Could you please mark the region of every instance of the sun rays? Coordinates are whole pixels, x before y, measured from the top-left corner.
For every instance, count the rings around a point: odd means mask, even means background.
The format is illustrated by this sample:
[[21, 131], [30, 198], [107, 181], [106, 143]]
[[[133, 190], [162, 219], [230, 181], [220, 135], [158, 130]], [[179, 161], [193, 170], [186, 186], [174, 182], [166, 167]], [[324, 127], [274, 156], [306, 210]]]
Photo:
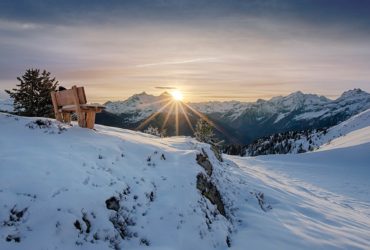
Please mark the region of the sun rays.
[[175, 101], [182, 101], [183, 99], [183, 95], [179, 90], [175, 90], [171, 92], [171, 94], [172, 96]]
[[191, 131], [194, 133], [195, 129], [194, 130], [195, 124], [192, 124], [189, 114], [198, 118], [198, 119], [202, 119], [209, 123], [213, 127], [218, 131], [223, 134], [227, 137], [232, 139], [224, 130], [209, 119], [208, 117], [194, 109], [194, 108], [182, 101], [184, 97], [182, 93], [178, 90], [170, 92], [171, 96], [165, 98], [161, 100], [150, 103], [144, 104], [144, 106], [149, 106], [154, 104], [163, 103], [163, 106], [151, 115], [140, 124], [135, 130], [141, 130], [145, 128], [149, 123], [153, 121], [161, 114], [165, 114], [163, 122], [160, 126], [162, 131], [168, 128], [170, 122], [173, 122], [174, 130], [175, 135], [178, 136], [180, 133], [180, 118], [184, 118], [185, 122]]

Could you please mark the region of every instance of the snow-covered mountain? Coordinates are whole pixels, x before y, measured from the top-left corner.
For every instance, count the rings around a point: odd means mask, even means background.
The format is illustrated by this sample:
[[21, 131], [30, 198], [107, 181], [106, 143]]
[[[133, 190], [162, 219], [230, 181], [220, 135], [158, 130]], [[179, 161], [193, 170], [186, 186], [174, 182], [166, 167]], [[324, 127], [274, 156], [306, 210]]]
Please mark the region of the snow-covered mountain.
[[234, 137], [240, 138], [242, 143], [249, 143], [258, 138], [281, 132], [323, 128], [335, 125], [365, 110], [370, 108], [370, 94], [359, 89], [355, 89], [346, 92], [334, 101], [327, 98], [314, 95], [297, 92], [284, 97], [275, 97], [268, 101], [260, 100], [252, 104], [243, 111], [241, 115], [236, 118], [231, 114], [207, 114], [218, 122], [229, 131], [235, 131]]
[[328, 129], [317, 129], [301, 131], [290, 131], [283, 133], [279, 133], [263, 138], [261, 138], [248, 145], [244, 148], [239, 150], [237, 154], [241, 153], [242, 155], [253, 156], [271, 154], [303, 153], [304, 152], [311, 151], [319, 149], [323, 145], [328, 144], [335, 139], [346, 135], [354, 131], [370, 126], [370, 109], [369, 109], [358, 114], [339, 124]]
[[145, 119], [162, 108], [167, 102], [171, 100], [171, 96], [169, 93], [165, 92], [158, 96], [150, 95], [145, 92], [141, 92], [143, 93], [136, 94], [132, 96], [126, 100], [122, 101], [117, 101], [113, 102], [109, 101], [104, 104], [106, 107], [106, 111], [116, 114], [126, 114], [128, 118], [127, 118], [126, 122], [135, 123], [144, 119]]
[[28, 118], [0, 113], [0, 249], [229, 249], [277, 249], [367, 249], [370, 244], [370, 188], [368, 180], [370, 173], [370, 139], [369, 126], [348, 122], [347, 127], [353, 126], [346, 135], [336, 139], [324, 150], [305, 154], [256, 157], [228, 157], [221, 162], [209, 146], [187, 137], [161, 138], [128, 130], [97, 125], [95, 131], [63, 124], [51, 119]]
[[[269, 100], [259, 100], [255, 102], [248, 103], [235, 101], [219, 102], [187, 103], [196, 110], [204, 114], [222, 129], [227, 134], [218, 134], [224, 139], [230, 142], [249, 143], [258, 138], [277, 133], [295, 130], [314, 129], [333, 126], [347, 119], [352, 116], [370, 108], [370, 94], [359, 89], [355, 89], [344, 92], [339, 98], [333, 100], [329, 99], [325, 97], [312, 94], [305, 94], [299, 91], [286, 96], [275, 97]], [[98, 115], [97, 121], [105, 125], [109, 125], [113, 124], [120, 127], [131, 128], [133, 124], [139, 124], [153, 113], [158, 111], [168, 100], [168, 94], [163, 94], [159, 96], [154, 96], [144, 93], [134, 96], [123, 102], [109, 102], [106, 104], [109, 115], [105, 113]], [[168, 109], [161, 111], [165, 113]]]
[[[274, 115], [279, 114], [275, 121], [276, 122], [289, 115], [290, 113], [303, 107], [305, 108], [307, 112], [320, 108], [323, 105], [331, 101], [327, 97], [310, 94], [304, 94], [299, 91], [286, 96], [282, 96], [274, 97], [269, 100], [264, 100], [260, 99], [252, 103], [246, 103], [234, 101], [228, 102], [193, 103], [191, 105], [200, 111], [206, 114], [222, 113], [224, 117], [231, 121], [238, 119], [241, 115], [248, 110], [252, 110], [259, 115], [256, 119], [262, 120], [266, 114]], [[301, 119], [299, 116], [295, 119]]]

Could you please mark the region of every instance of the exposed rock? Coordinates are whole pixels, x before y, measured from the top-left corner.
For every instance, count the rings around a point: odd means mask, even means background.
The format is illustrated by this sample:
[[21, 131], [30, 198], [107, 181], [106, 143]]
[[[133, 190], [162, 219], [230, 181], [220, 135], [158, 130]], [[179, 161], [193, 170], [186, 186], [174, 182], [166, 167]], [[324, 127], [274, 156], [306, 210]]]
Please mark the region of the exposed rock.
[[226, 216], [225, 208], [221, 197], [220, 193], [217, 188], [211, 181], [207, 176], [200, 172], [197, 176], [197, 189], [200, 190], [201, 194], [207, 198], [212, 204], [216, 205], [217, 209], [221, 215]]
[[231, 240], [230, 236], [227, 236], [226, 239], [226, 243], [229, 248], [231, 247]]
[[212, 165], [209, 160], [207, 155], [206, 155], [204, 151], [202, 152], [204, 153], [197, 154], [196, 159], [197, 163], [204, 168], [208, 176], [211, 176], [212, 174], [213, 169]]
[[13, 241], [18, 243], [22, 240], [21, 239], [18, 235], [9, 235], [6, 237], [6, 241], [10, 242]]
[[211, 149], [214, 153], [215, 157], [221, 162], [223, 162], [222, 153], [220, 149], [215, 145], [211, 145]]
[[152, 190], [150, 193], [146, 193], [146, 197], [148, 198], [150, 202], [153, 202], [154, 200], [154, 193]]
[[17, 210], [15, 205], [11, 210], [10, 213], [11, 213], [9, 217], [9, 220], [12, 221], [20, 221], [24, 214], [27, 210], [27, 207], [22, 210]]
[[150, 244], [150, 243], [147, 239], [143, 238], [140, 240], [140, 245], [142, 245], [149, 246]]
[[260, 192], [258, 193], [255, 194], [255, 195], [261, 208], [264, 212], [268, 212], [267, 211], [272, 209], [271, 205], [266, 206], [265, 202], [264, 193]]
[[84, 213], [82, 219], [85, 223], [86, 225], [86, 233], [89, 234], [91, 229], [91, 223], [89, 219], [88, 218], [86, 213]]
[[118, 232], [121, 238], [124, 239], [129, 235], [127, 228], [127, 225], [124, 219], [118, 213], [115, 215], [110, 217], [110, 220], [114, 227]]
[[3, 222], [4, 227], [5, 226], [9, 226], [9, 227], [17, 225], [21, 220], [26, 212], [28, 208], [27, 207], [21, 210], [18, 210], [16, 206], [16, 205], [10, 210], [9, 219]]
[[119, 201], [116, 197], [112, 196], [112, 197], [108, 199], [105, 201], [107, 209], [113, 210], [117, 212], [119, 210], [120, 206]]
[[76, 220], [74, 223], [75, 228], [81, 232], [82, 234], [83, 231], [81, 226], [81, 222], [80, 224], [79, 220]]

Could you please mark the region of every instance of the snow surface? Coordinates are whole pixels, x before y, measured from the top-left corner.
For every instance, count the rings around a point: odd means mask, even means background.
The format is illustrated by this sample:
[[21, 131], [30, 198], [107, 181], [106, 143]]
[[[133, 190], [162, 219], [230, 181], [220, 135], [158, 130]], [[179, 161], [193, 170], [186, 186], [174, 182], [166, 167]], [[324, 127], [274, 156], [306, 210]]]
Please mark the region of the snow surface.
[[[312, 145], [322, 151], [324, 148], [328, 148], [337, 147], [334, 145], [338, 145], [343, 142], [345, 146], [350, 146], [349, 142], [344, 143], [342, 140], [352, 140], [352, 144], [361, 144], [368, 140], [368, 131], [370, 127], [370, 108], [358, 114], [339, 124], [328, 129], [326, 133], [321, 132], [311, 135]], [[308, 148], [309, 144], [308, 140], [302, 141], [297, 140], [296, 144], [296, 148], [301, 142], [304, 149]], [[326, 146], [326, 144], [331, 144], [336, 138], [340, 139], [334, 144], [330, 146]], [[352, 134], [350, 137], [344, 137], [348, 134]]]
[[250, 214], [249, 224], [254, 228], [239, 231], [234, 240], [236, 244], [243, 241], [245, 236], [250, 234], [250, 229], [254, 235], [253, 240], [247, 245], [254, 249], [369, 249], [370, 243], [369, 231], [370, 227], [370, 185], [368, 180], [370, 175], [369, 157], [370, 143], [362, 146], [344, 149], [335, 149], [322, 152], [317, 152], [293, 155], [274, 155], [244, 158], [228, 156], [227, 158], [238, 164], [244, 172], [246, 182], [258, 185], [258, 189], [265, 193], [267, 199], [273, 208], [267, 217], [262, 219]]
[[345, 148], [354, 146], [368, 143], [370, 140], [370, 126], [367, 127], [363, 128], [362, 128], [349, 133], [343, 136], [341, 136], [320, 147], [318, 150], [320, 151], [332, 149], [337, 148]]
[[2, 98], [0, 95], [0, 111], [7, 112], [13, 112], [13, 104], [12, 99], [8, 98]]
[[[231, 249], [368, 249], [370, 245], [370, 166], [370, 138], [356, 144], [354, 138], [349, 146], [340, 146], [321, 151], [296, 155], [279, 155], [249, 158], [226, 156], [225, 162], [219, 162], [208, 146], [187, 137], [161, 138], [127, 130], [96, 125], [96, 130], [83, 129], [76, 126], [63, 125], [53, 120], [21, 117], [0, 113], [0, 249], [227, 249], [227, 238], [231, 243]], [[205, 150], [214, 169], [211, 179], [220, 191], [226, 210], [226, 218], [218, 213], [215, 207], [196, 188], [196, 175], [204, 171], [196, 162], [196, 155]], [[120, 198], [120, 208], [118, 212], [107, 209], [105, 201], [112, 196]], [[111, 220], [117, 220], [125, 225], [125, 236], [123, 240]], [[19, 237], [21, 242], [5, 241], [9, 235]], [[19, 219], [10, 211], [25, 211]], [[81, 232], [73, 224], [78, 220], [81, 224]], [[84, 220], [91, 222], [90, 231]], [[352, 137], [350, 132], [345, 137]]]
[[[350, 145], [350, 143], [359, 144], [367, 140], [366, 133], [367, 130], [370, 126], [370, 108], [354, 116], [343, 122], [324, 131], [322, 130], [314, 130], [306, 135], [303, 132], [300, 137], [296, 138], [290, 138], [280, 143], [275, 142], [273, 146], [277, 148], [281, 146], [285, 147], [289, 144], [289, 154], [297, 154], [302, 150], [307, 151], [318, 150], [322, 148], [330, 148], [330, 146], [324, 146], [327, 144], [332, 144], [332, 141], [337, 138], [341, 138], [335, 145], [339, 143], [343, 143], [344, 146]], [[264, 145], [269, 145], [273, 141], [273, 137], [268, 137], [257, 142], [251, 147], [247, 149], [247, 155], [253, 156], [256, 150], [260, 150]], [[357, 136], [353, 139], [353, 142], [342, 142], [342, 139], [346, 135], [355, 131]], [[364, 131], [359, 131], [364, 128]]]

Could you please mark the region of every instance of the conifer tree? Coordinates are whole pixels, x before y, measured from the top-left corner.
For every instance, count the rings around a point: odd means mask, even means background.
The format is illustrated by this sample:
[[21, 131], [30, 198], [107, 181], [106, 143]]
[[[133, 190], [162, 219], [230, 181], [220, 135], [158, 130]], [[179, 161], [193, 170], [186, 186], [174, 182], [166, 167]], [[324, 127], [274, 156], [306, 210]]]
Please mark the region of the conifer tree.
[[197, 140], [201, 142], [210, 143], [214, 143], [215, 136], [213, 130], [212, 126], [206, 121], [203, 119], [199, 119], [196, 125], [195, 131], [194, 135]]
[[154, 127], [150, 125], [148, 128], [143, 131], [144, 133], [160, 137], [161, 135], [161, 134], [158, 128], [156, 127]]
[[13, 100], [14, 106], [14, 110], [17, 114], [27, 116], [50, 117], [53, 115], [53, 107], [50, 92], [56, 90], [58, 83], [55, 78], [51, 78], [50, 73], [44, 70], [40, 73], [40, 69], [28, 69], [23, 76], [16, 78], [20, 83], [16, 85], [18, 87], [11, 90], [5, 90], [6, 94], [7, 92]]

